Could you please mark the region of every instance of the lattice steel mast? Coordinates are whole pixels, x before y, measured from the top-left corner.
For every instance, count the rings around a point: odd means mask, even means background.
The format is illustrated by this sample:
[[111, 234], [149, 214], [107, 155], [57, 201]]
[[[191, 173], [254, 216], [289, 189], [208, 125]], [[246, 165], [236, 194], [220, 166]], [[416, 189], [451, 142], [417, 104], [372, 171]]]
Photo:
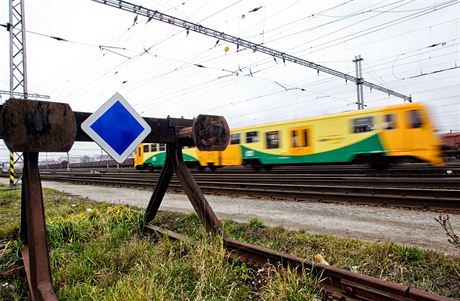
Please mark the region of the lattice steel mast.
[[402, 99], [409, 102], [412, 101], [411, 97], [358, 78], [352, 76], [342, 72], [314, 63], [277, 50], [230, 35], [224, 33], [216, 30], [159, 12], [155, 10], [150, 9], [121, 0], [91, 0], [93, 1], [120, 9], [146, 17], [150, 20], [154, 19], [169, 24], [186, 29], [188, 31], [193, 31], [238, 45], [259, 52], [267, 54], [275, 58], [301, 65], [335, 76], [339, 77], [352, 82], [361, 84], [368, 87]]
[[[35, 93], [29, 94], [27, 84], [27, 72], [25, 27], [24, 4], [22, 0], [9, 0], [9, 23], [4, 27], [9, 31], [10, 65], [10, 91], [6, 91], [0, 90], [0, 94], [9, 94], [10, 98], [19, 97], [26, 99], [30, 97], [37, 98], [49, 99], [49, 96]], [[20, 155], [15, 162], [13, 152], [10, 152], [10, 163], [9, 173], [10, 181], [9, 183], [10, 187], [14, 186], [15, 176], [14, 165], [21, 157]]]
[[[24, 9], [24, 4], [22, 0], [15, 1], [13, 0], [9, 0], [9, 22], [7, 25], [7, 30], [9, 31], [10, 43], [10, 98], [12, 98], [19, 93], [23, 95], [24, 99], [28, 99], [27, 88], [27, 76], [26, 51], [25, 26]], [[9, 185], [11, 187], [15, 185], [14, 180], [14, 153], [10, 151], [10, 170], [9, 174], [10, 178]]]

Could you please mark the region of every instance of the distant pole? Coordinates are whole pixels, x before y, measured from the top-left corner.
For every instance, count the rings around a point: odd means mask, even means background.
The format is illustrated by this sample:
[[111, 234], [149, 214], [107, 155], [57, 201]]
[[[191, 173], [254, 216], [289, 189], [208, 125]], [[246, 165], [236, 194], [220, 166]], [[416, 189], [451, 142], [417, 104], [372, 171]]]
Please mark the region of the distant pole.
[[14, 173], [15, 175], [14, 167], [14, 153], [12, 152], [10, 152], [10, 160], [9, 177], [9, 187], [14, 187], [15, 185], [14, 183], [15, 179]]
[[[9, 21], [7, 25], [7, 30], [9, 31], [10, 65], [10, 98], [14, 97], [15, 93], [22, 93], [25, 100], [28, 98], [27, 89], [27, 79], [26, 56], [25, 20], [24, 11], [24, 6], [23, 1], [19, 0], [20, 1], [9, 0]], [[10, 151], [10, 170], [9, 168], [10, 177], [9, 186], [14, 188], [15, 184], [14, 181], [15, 177], [14, 170], [14, 153]]]
[[355, 62], [356, 71], [356, 75], [357, 81], [356, 80], [357, 90], [357, 102], [358, 110], [364, 109], [363, 89], [363, 81], [362, 72], [361, 61], [363, 60], [360, 55], [356, 56], [355, 55], [355, 59], [352, 61]]
[[67, 152], [67, 171], [70, 171], [70, 161], [69, 152]]

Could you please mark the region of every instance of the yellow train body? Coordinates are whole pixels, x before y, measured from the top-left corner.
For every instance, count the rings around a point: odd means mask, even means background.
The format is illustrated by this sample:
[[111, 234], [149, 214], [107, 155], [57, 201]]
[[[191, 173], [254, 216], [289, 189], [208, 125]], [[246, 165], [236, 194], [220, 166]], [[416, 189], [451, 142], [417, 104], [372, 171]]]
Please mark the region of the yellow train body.
[[[427, 109], [421, 103], [410, 103], [342, 113], [317, 117], [300, 119], [231, 129], [231, 142], [225, 151], [217, 152], [201, 152], [195, 149], [187, 154], [186, 159], [192, 165], [204, 167], [209, 166], [214, 167], [244, 165], [250, 165], [257, 169], [263, 166], [267, 168], [276, 165], [314, 164], [360, 162], [366, 162], [376, 167], [383, 167], [391, 163], [410, 162], [427, 162], [435, 166], [443, 165], [440, 148], [441, 142], [437, 136]], [[145, 164], [145, 158], [138, 157], [136, 152], [136, 164]]]

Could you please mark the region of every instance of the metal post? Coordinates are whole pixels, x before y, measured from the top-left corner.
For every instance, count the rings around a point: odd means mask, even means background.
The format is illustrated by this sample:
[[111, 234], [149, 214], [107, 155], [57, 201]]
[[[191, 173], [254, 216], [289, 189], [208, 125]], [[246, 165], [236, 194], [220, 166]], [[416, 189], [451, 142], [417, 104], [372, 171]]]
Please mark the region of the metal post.
[[70, 161], [69, 152], [67, 152], [67, 171], [70, 171]]
[[363, 60], [360, 55], [356, 56], [355, 55], [355, 59], [352, 61], [355, 62], [356, 70], [356, 74], [357, 82], [356, 80], [357, 90], [357, 100], [358, 110], [364, 109], [363, 89], [363, 81], [362, 74], [361, 61]]
[[11, 188], [15, 187], [15, 179], [14, 162], [14, 152], [10, 152], [10, 159], [9, 176], [9, 187]]
[[47, 301], [58, 301], [53, 291], [51, 277], [44, 212], [42, 190], [38, 164], [38, 158], [39, 154], [36, 152], [24, 152], [24, 164], [22, 185], [21, 234], [24, 246], [21, 251], [31, 294], [32, 301], [42, 300]]

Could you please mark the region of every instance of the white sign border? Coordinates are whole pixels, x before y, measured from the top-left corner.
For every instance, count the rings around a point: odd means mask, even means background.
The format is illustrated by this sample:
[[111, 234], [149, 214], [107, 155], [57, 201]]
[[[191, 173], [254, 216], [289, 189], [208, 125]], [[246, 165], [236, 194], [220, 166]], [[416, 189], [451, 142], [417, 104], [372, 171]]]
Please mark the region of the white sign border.
[[[136, 149], [137, 145], [141, 143], [148, 135], [151, 131], [151, 128], [148, 124], [135, 110], [127, 101], [122, 95], [117, 92], [97, 110], [84, 121], [82, 122], [81, 127], [84, 132], [91, 138], [111, 156], [117, 163], [121, 163]], [[118, 100], [126, 109], [140, 124], [144, 129], [136, 139], [128, 146], [124, 152], [120, 155], [91, 128], [91, 125], [103, 115]]]

